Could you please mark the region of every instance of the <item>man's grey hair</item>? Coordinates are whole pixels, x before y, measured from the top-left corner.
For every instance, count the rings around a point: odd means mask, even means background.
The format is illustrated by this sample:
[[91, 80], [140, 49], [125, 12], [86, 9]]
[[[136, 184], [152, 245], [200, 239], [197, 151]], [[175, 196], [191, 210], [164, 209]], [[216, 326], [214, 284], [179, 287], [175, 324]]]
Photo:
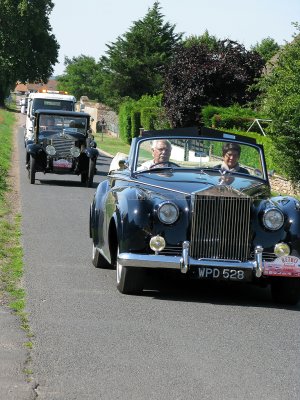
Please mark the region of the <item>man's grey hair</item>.
[[152, 150], [156, 148], [158, 143], [161, 142], [162, 142], [167, 145], [170, 150], [172, 147], [171, 142], [169, 140], [165, 139], [155, 139], [157, 140], [153, 140], [152, 143], [151, 148]]

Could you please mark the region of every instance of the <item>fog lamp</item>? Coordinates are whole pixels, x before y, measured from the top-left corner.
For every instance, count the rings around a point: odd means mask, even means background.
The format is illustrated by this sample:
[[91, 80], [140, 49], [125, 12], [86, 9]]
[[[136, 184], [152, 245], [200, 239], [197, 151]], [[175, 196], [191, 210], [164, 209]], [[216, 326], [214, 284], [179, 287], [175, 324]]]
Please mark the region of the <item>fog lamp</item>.
[[158, 252], [162, 251], [165, 248], [166, 244], [165, 240], [162, 236], [158, 235], [153, 237], [152, 237], [150, 241], [150, 247], [153, 251]]
[[74, 146], [72, 146], [70, 150], [71, 155], [74, 157], [78, 157], [80, 154], [80, 149], [78, 147]]
[[46, 153], [51, 156], [55, 155], [56, 153], [55, 147], [51, 145], [48, 145], [46, 148]]
[[290, 255], [290, 247], [285, 243], [277, 243], [274, 248], [274, 252], [277, 257], [282, 257]]

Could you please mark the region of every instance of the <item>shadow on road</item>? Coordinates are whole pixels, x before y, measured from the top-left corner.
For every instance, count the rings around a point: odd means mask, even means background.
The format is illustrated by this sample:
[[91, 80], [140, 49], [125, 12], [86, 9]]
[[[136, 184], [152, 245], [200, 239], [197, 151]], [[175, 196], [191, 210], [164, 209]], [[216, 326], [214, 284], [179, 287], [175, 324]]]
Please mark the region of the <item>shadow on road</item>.
[[151, 271], [147, 280], [147, 285], [142, 295], [151, 297], [161, 301], [168, 300], [184, 302], [193, 302], [217, 304], [236, 306], [272, 308], [300, 311], [300, 304], [293, 306], [274, 303], [271, 297], [270, 287], [260, 287], [244, 283], [215, 282], [200, 280], [189, 280], [182, 277], [175, 277], [170, 274], [162, 273], [158, 271]]

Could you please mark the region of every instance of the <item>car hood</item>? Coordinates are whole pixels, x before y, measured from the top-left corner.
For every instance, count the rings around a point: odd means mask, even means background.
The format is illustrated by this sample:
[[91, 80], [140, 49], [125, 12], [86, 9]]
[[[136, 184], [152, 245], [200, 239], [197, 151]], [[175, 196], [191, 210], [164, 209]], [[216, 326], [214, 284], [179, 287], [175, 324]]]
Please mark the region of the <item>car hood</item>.
[[208, 173], [190, 171], [163, 171], [161, 172], [145, 172], [136, 176], [137, 181], [143, 185], [149, 186], [148, 189], [155, 188], [160, 188], [164, 190], [168, 190], [178, 192], [184, 194], [190, 194], [195, 192], [204, 191], [209, 195], [213, 195], [230, 194], [232, 196], [236, 195], [253, 196], [268, 196], [270, 189], [268, 183], [265, 181], [251, 176], [239, 174], [232, 174], [223, 176], [218, 172]]

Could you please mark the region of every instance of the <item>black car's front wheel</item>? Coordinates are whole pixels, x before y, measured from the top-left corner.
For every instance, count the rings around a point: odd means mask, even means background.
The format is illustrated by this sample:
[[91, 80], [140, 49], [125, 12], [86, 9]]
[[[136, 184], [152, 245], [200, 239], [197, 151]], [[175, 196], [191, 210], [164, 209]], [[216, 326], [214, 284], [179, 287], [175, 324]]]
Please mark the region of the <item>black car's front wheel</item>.
[[87, 185], [88, 187], [92, 187], [93, 185], [93, 181], [96, 169], [96, 160], [92, 159], [90, 159], [89, 162], [89, 167], [87, 181]]
[[271, 292], [274, 302], [279, 303], [291, 305], [296, 305], [300, 298], [300, 278], [276, 278], [278, 277], [272, 279], [271, 286]]
[[[144, 285], [144, 270], [141, 268], [135, 268], [122, 266], [119, 262], [117, 256], [116, 267], [116, 271], [117, 289], [123, 294], [138, 294], [142, 292]], [[119, 255], [119, 250], [118, 253]]]
[[36, 165], [36, 159], [34, 157], [30, 156], [29, 169], [28, 173], [29, 175], [29, 179], [31, 184], [35, 184]]

